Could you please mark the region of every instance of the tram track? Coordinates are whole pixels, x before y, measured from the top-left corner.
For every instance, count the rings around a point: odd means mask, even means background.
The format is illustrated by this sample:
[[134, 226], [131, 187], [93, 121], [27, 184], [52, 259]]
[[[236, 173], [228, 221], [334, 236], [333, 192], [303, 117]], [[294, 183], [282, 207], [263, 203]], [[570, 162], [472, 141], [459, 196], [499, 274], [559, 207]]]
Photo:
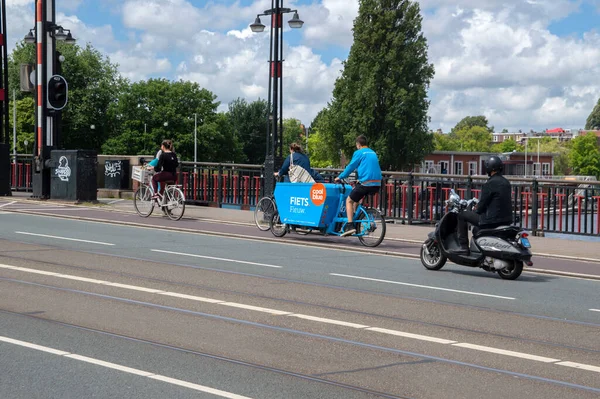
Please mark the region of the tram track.
[[[6, 258], [66, 268], [73, 270], [102, 274], [124, 278], [135, 279], [148, 282], [195, 289], [229, 295], [237, 295], [253, 299], [265, 300], [343, 313], [354, 316], [373, 317], [391, 321], [410, 323], [427, 327], [441, 328], [453, 331], [478, 334], [487, 337], [509, 339], [517, 343], [536, 344], [588, 353], [600, 353], [600, 349], [595, 349], [562, 344], [550, 341], [527, 338], [470, 328], [458, 327], [454, 325], [430, 322], [412, 318], [392, 316], [379, 313], [362, 311], [341, 307], [275, 297], [267, 295], [260, 295], [245, 291], [219, 288], [206, 285], [146, 276], [141, 274], [121, 272], [86, 266], [69, 265], [64, 263], [11, 255], [0, 252]], [[493, 312], [529, 318], [549, 320], [563, 323], [581, 325], [600, 328], [600, 324], [548, 317], [495, 309], [487, 307], [461, 304], [450, 302], [384, 293], [368, 290], [363, 290], [327, 284], [306, 282], [297, 280], [214, 269], [191, 265], [166, 262], [138, 258], [124, 257], [135, 261], [151, 262], [156, 264], [191, 268], [265, 279], [345, 291], [349, 291], [402, 299], [416, 300], [453, 306], [460, 308], [474, 308], [488, 312]], [[121, 256], [93, 253], [104, 256], [114, 256], [121, 259]]]

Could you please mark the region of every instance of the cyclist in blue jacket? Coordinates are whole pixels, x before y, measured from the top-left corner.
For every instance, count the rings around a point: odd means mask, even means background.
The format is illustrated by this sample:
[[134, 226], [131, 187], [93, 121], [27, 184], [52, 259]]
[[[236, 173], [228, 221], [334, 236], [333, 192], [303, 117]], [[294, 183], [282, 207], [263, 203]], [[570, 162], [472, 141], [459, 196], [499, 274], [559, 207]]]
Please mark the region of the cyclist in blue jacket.
[[351, 160], [344, 170], [334, 181], [337, 182], [348, 177], [354, 170], [357, 170], [357, 181], [355, 186], [346, 200], [346, 209], [348, 221], [341, 232], [343, 237], [354, 234], [360, 226], [354, 226], [353, 218], [357, 205], [366, 195], [378, 193], [381, 185], [382, 175], [377, 155], [373, 150], [368, 147], [365, 135], [359, 135], [356, 140], [357, 151], [355, 151]]

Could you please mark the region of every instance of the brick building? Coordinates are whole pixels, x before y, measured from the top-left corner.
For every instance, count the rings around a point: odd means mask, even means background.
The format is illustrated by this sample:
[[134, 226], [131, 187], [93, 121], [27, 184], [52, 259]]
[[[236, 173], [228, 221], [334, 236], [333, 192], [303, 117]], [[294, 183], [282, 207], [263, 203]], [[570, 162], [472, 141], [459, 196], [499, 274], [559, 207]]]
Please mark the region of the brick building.
[[527, 153], [527, 169], [525, 169], [525, 153], [516, 152], [509, 154], [502, 154], [483, 152], [464, 152], [442, 151], [436, 151], [426, 156], [422, 164], [415, 167], [415, 172], [420, 173], [448, 174], [459, 175], [482, 175], [486, 174], [484, 163], [491, 155], [498, 155], [503, 159], [505, 167], [504, 172], [505, 175], [521, 176], [552, 176], [554, 168], [554, 156], [557, 154], [531, 152]]

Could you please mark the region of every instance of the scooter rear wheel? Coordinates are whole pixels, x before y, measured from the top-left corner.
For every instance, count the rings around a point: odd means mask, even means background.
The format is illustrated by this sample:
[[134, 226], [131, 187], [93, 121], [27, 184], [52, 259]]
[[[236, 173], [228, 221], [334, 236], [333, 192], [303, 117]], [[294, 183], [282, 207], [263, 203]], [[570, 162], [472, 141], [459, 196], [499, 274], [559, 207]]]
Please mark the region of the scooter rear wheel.
[[433, 244], [430, 250], [428, 255], [425, 249], [427, 248], [425, 243], [421, 248], [420, 255], [421, 262], [426, 269], [431, 270], [440, 270], [446, 263], [447, 259], [441, 252], [440, 248], [438, 244]]
[[497, 271], [498, 275], [503, 279], [508, 280], [514, 280], [518, 278], [521, 274], [524, 266], [522, 261], [515, 261], [514, 260], [512, 268], [506, 268]]

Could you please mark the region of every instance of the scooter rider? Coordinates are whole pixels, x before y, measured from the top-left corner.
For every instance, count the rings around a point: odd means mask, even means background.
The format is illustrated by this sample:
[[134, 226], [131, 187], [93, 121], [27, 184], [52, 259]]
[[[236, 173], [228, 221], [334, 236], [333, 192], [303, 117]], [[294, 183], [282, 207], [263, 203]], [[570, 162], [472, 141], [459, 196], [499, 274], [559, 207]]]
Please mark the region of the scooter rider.
[[489, 177], [488, 181], [484, 185], [482, 189], [481, 197], [475, 211], [465, 211], [458, 214], [458, 238], [460, 245], [460, 249], [453, 250], [452, 253], [467, 255], [469, 254], [468, 237], [468, 223], [481, 228], [490, 229], [505, 225], [509, 225], [513, 223], [511, 184], [506, 178], [502, 176], [503, 168], [503, 162], [498, 156], [491, 156], [485, 163], [486, 170]]

